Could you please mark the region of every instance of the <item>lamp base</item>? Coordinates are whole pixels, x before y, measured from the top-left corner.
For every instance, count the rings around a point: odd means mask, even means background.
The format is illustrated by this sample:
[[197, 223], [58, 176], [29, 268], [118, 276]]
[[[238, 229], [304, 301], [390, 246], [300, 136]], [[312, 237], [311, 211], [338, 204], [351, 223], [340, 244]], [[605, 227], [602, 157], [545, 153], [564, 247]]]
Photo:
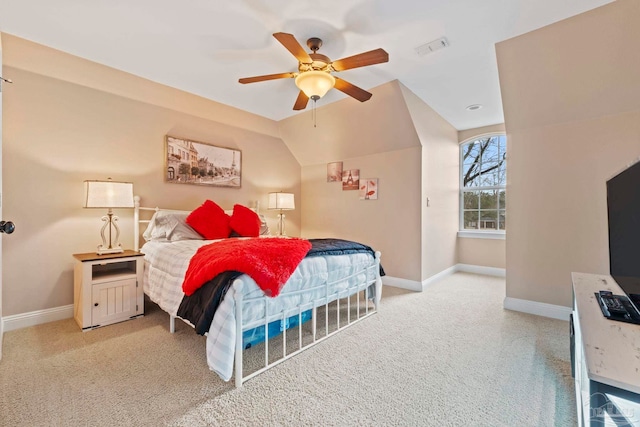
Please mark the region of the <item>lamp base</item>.
[[281, 210], [279, 214], [278, 215], [278, 236], [284, 237], [286, 236], [285, 229], [285, 222], [284, 224], [285, 215]]
[[[109, 208], [107, 215], [103, 216], [102, 220], [104, 223], [101, 229], [102, 244], [98, 246], [97, 254], [99, 255], [125, 252], [118, 241], [120, 233], [118, 225], [118, 217], [112, 213], [112, 209]], [[108, 229], [108, 242], [104, 232]], [[115, 238], [112, 238], [112, 227], [115, 232]]]
[[100, 255], [118, 253], [123, 253], [124, 251], [125, 250], [121, 247], [111, 248], [104, 248], [100, 246], [98, 246], [97, 254]]

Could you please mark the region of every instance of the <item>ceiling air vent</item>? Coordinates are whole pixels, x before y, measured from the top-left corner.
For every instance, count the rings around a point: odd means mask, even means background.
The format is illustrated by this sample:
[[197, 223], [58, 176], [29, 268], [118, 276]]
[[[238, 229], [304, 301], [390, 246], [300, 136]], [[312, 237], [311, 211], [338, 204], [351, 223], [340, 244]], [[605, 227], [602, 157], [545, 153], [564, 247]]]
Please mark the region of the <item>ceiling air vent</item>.
[[416, 53], [420, 56], [424, 56], [431, 53], [449, 46], [449, 43], [445, 37], [443, 37], [438, 39], [422, 45], [415, 48]]

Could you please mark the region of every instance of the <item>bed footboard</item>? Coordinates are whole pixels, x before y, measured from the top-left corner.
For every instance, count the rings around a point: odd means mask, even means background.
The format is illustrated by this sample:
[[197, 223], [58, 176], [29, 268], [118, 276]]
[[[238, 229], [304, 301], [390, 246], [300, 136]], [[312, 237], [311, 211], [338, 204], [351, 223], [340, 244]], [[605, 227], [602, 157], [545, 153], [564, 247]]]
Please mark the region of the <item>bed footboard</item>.
[[[235, 302], [236, 333], [235, 352], [235, 386], [240, 387], [248, 380], [330, 337], [352, 325], [376, 313], [379, 308], [382, 289], [382, 283], [380, 275], [380, 261], [381, 253], [376, 250], [374, 262], [366, 268], [364, 281], [350, 285], [347, 289], [333, 293], [329, 293], [330, 283], [326, 283], [320, 286], [325, 290], [322, 296], [301, 304], [294, 308], [272, 315], [267, 315], [261, 322], [265, 332], [264, 351], [264, 367], [244, 376], [243, 367], [243, 331], [258, 326], [254, 323], [245, 324], [243, 320], [242, 307], [246, 302], [241, 291], [244, 284], [240, 279], [236, 279], [233, 286], [238, 288], [234, 296]], [[291, 351], [287, 350], [287, 329], [282, 330], [282, 354], [274, 361], [270, 361], [269, 348], [269, 323], [278, 320], [285, 322], [287, 318], [298, 315], [297, 329], [299, 335], [297, 340], [298, 344], [297, 348]], [[303, 345], [302, 328], [302, 312], [312, 309], [312, 331], [311, 342]], [[317, 330], [318, 326], [317, 321], [318, 308], [324, 306], [324, 336], [318, 337]], [[336, 322], [334, 330], [329, 331], [329, 304], [335, 304], [335, 310]], [[259, 297], [265, 305], [264, 313], [269, 313], [270, 297]], [[341, 300], [346, 313], [346, 320], [341, 317]], [[375, 271], [375, 278], [371, 280], [367, 270]], [[303, 292], [312, 292], [319, 287], [300, 291]], [[364, 272], [357, 271], [352, 278]], [[255, 302], [256, 298], [252, 298], [250, 302]], [[351, 301], [355, 295], [355, 302]], [[369, 304], [371, 300], [373, 307]]]

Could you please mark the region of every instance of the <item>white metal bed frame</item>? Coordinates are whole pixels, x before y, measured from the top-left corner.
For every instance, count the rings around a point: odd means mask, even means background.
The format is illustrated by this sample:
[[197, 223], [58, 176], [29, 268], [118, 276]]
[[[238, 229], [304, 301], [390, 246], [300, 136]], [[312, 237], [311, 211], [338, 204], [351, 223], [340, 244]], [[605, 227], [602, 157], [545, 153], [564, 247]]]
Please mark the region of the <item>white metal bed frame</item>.
[[[325, 289], [324, 295], [311, 301], [269, 316], [268, 311], [271, 298], [264, 296], [244, 299], [241, 290], [243, 282], [237, 279], [233, 286], [239, 286], [235, 295], [236, 340], [235, 345], [235, 387], [241, 387], [244, 382], [332, 336], [338, 332], [376, 313], [379, 307], [382, 288], [382, 282], [379, 274], [381, 252], [375, 251], [375, 262], [364, 269], [356, 272], [347, 277], [340, 277], [340, 282], [363, 273], [369, 278], [368, 269], [374, 269], [374, 280], [365, 279], [363, 283], [357, 283], [340, 292], [329, 293], [329, 286], [333, 283], [326, 283], [312, 288], [286, 293], [290, 296]], [[265, 326], [264, 357], [264, 366], [243, 377], [243, 331], [254, 328], [259, 326]], [[275, 361], [269, 362], [269, 323], [279, 320], [286, 322], [288, 318], [298, 315], [298, 349], [287, 354], [287, 329], [282, 330], [282, 356]], [[144, 207], [140, 207], [140, 196], [134, 196], [134, 251], [140, 251], [140, 225], [149, 223], [150, 219], [140, 219], [140, 211], [186, 213], [190, 211]], [[246, 303], [250, 303], [262, 300], [265, 305], [265, 318], [260, 320], [243, 324], [243, 310], [237, 308]], [[302, 312], [312, 309], [312, 341], [303, 346], [302, 329]], [[325, 307], [325, 317], [324, 333], [323, 337], [317, 337], [317, 309], [320, 305]], [[336, 329], [329, 333], [329, 304], [336, 301]], [[340, 312], [340, 301], [346, 299], [347, 320], [345, 324], [341, 325]], [[169, 331], [175, 333], [175, 322], [176, 316], [170, 315]], [[351, 315], [352, 307], [351, 298], [356, 295], [356, 313], [354, 320]], [[370, 296], [369, 289], [373, 284], [375, 288], [375, 294]], [[373, 308], [369, 308], [368, 300], [373, 300]], [[364, 293], [361, 303], [360, 292]], [[191, 326], [191, 322], [181, 319]]]

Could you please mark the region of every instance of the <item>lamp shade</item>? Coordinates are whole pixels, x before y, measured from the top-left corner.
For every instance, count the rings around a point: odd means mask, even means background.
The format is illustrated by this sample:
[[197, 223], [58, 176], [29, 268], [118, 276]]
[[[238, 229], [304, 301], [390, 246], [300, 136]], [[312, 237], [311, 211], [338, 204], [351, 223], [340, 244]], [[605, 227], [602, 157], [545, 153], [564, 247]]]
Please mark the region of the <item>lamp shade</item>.
[[83, 208], [134, 208], [133, 191], [133, 185], [131, 182], [103, 181], [92, 180], [84, 181], [85, 195]]
[[296, 86], [306, 94], [310, 98], [316, 97], [319, 98], [323, 97], [328, 91], [334, 87], [335, 83], [335, 79], [329, 72], [313, 70], [300, 73], [295, 79]]
[[293, 193], [273, 192], [269, 194], [269, 198], [268, 209], [291, 210], [295, 210], [294, 195]]

